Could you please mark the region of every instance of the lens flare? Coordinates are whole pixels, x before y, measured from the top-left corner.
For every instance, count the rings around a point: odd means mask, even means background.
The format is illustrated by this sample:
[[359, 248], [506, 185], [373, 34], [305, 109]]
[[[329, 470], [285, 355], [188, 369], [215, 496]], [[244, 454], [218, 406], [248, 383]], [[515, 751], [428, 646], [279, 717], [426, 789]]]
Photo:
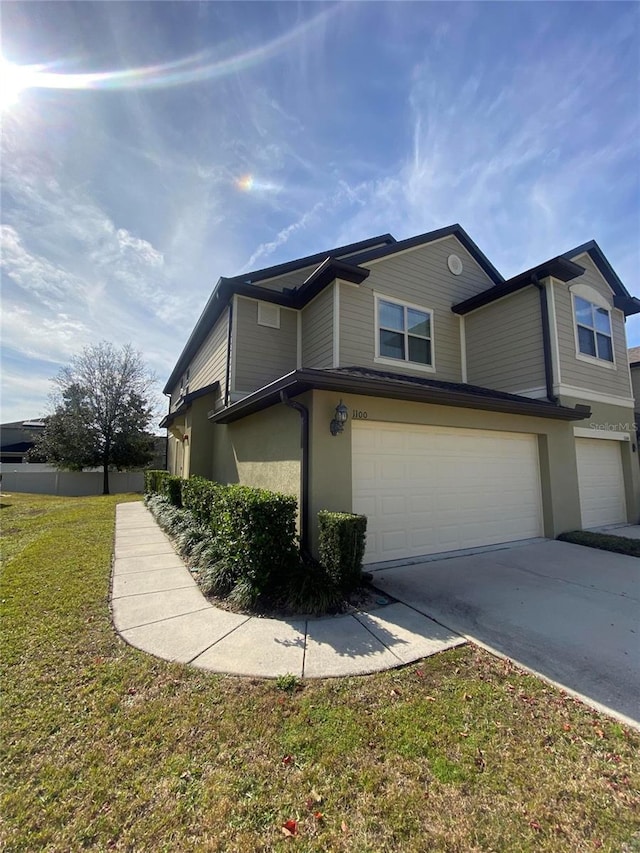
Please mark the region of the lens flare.
[[264, 44], [224, 58], [213, 58], [212, 51], [201, 52], [173, 62], [121, 70], [86, 73], [65, 73], [52, 70], [52, 66], [37, 65], [21, 66], [0, 57], [0, 97], [3, 107], [15, 103], [21, 92], [27, 89], [50, 89], [73, 90], [100, 89], [156, 89], [172, 87], [219, 78], [248, 69], [274, 56], [326, 21], [338, 11], [340, 5], [336, 4]]
[[236, 180], [236, 184], [237, 188], [243, 191], [247, 192], [251, 191], [254, 186], [254, 179], [252, 175], [248, 174]]

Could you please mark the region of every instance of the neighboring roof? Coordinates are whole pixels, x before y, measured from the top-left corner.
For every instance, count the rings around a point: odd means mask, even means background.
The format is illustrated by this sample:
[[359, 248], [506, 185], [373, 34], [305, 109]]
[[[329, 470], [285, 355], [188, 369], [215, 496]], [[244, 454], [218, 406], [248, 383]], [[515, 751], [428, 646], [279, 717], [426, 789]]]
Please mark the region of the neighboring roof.
[[572, 280], [584, 274], [584, 268], [560, 255], [507, 280], [501, 284], [488, 289], [453, 306], [452, 311], [457, 314], [463, 315], [524, 288], [545, 277], [552, 276], [564, 282]]
[[572, 259], [582, 254], [587, 253], [614, 292], [614, 305], [629, 316], [640, 312], [640, 300], [630, 294], [612, 267], [595, 240], [592, 240], [564, 253], [562, 257]]
[[174, 420], [185, 412], [191, 405], [194, 400], [207, 395], [217, 392], [221, 384], [217, 381], [195, 391], [187, 393], [178, 407], [163, 418], [159, 425], [160, 428], [167, 428]]
[[467, 384], [447, 382], [356, 367], [325, 369], [304, 369], [293, 371], [226, 408], [218, 412], [210, 412], [209, 419], [215, 423], [230, 423], [282, 401], [283, 397], [294, 397], [311, 389], [319, 389], [442, 405], [502, 412], [564, 420], [581, 420], [590, 416], [590, 409], [584, 406], [566, 407], [547, 402]]
[[30, 450], [34, 445], [34, 441], [24, 441], [6, 445], [2, 445], [0, 449], [1, 449], [2, 453], [24, 453]]
[[31, 419], [29, 420], [10, 422], [0, 424], [0, 430], [12, 428], [13, 429], [33, 429], [37, 430], [45, 428], [45, 422], [41, 419]]
[[[246, 296], [293, 308], [302, 307], [336, 277], [359, 283], [369, 275], [370, 270], [359, 268], [359, 265], [450, 236], [456, 237], [496, 285], [502, 284], [505, 280], [459, 224], [449, 226], [397, 242], [392, 235], [386, 234], [298, 259], [290, 262], [228, 278], [223, 277], [219, 279], [179, 358], [163, 390], [165, 394], [170, 392], [234, 294]], [[282, 292], [261, 288], [256, 283], [316, 264], [320, 265], [299, 287]]]
[[628, 359], [630, 366], [636, 366], [640, 365], [640, 346], [636, 347], [628, 348]]

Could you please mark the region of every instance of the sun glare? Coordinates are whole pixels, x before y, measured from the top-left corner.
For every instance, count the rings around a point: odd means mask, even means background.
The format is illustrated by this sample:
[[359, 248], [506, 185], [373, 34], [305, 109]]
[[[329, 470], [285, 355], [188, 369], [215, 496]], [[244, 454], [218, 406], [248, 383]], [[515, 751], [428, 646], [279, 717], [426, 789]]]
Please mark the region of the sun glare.
[[23, 90], [35, 84], [37, 73], [36, 67], [32, 66], [19, 66], [5, 59], [4, 57], [0, 57], [0, 109], [3, 110], [17, 103]]

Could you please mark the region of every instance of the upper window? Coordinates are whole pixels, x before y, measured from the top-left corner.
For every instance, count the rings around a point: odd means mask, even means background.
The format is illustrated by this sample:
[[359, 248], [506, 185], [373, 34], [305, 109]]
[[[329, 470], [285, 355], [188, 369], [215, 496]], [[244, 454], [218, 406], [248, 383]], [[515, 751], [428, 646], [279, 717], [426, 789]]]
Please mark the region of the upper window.
[[396, 302], [389, 301], [381, 298], [377, 302], [378, 340], [378, 354], [380, 358], [386, 358], [423, 365], [431, 366], [433, 362], [432, 349], [432, 312]]
[[582, 354], [610, 362], [614, 361], [610, 314], [608, 310], [588, 301], [574, 294], [574, 304], [577, 333], [578, 350]]

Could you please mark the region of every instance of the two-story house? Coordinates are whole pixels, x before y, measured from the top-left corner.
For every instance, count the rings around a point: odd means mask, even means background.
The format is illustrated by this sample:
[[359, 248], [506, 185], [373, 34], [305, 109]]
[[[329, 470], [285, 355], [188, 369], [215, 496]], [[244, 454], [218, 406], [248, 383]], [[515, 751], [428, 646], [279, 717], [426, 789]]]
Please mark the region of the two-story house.
[[317, 511], [327, 509], [365, 513], [368, 518], [366, 562], [371, 563], [494, 544], [638, 520], [640, 483], [624, 316], [640, 312], [640, 301], [630, 295], [594, 241], [505, 280], [458, 224], [399, 242], [387, 234], [240, 276], [219, 280], [168, 381], [169, 470], [185, 477], [196, 473], [224, 483], [242, 483], [291, 493], [299, 499], [301, 538], [305, 546], [315, 549]]

